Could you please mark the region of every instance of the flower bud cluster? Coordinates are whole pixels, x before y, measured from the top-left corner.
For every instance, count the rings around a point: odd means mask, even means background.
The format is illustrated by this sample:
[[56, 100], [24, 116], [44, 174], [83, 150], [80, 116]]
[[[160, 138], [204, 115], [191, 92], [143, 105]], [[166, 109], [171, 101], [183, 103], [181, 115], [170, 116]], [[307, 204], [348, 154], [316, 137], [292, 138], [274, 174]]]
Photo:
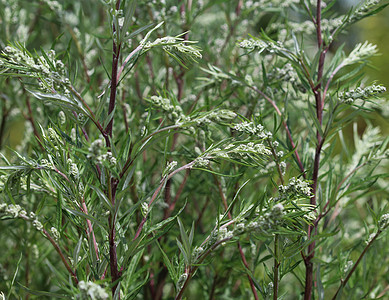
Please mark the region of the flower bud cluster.
[[76, 163], [72, 163], [74, 162], [69, 158], [67, 161], [67, 163], [69, 167], [69, 171], [70, 175], [74, 176], [76, 178], [80, 177], [79, 176], [79, 171], [78, 167]]
[[311, 188], [309, 182], [293, 177], [289, 180], [289, 181], [288, 185], [284, 186], [283, 185], [279, 186], [279, 191], [281, 195], [292, 194], [303, 195], [301, 196], [311, 197], [312, 195]]
[[142, 202], [141, 207], [141, 212], [143, 217], [146, 217], [148, 215], [149, 211], [149, 206], [147, 202]]
[[204, 252], [204, 248], [200, 246], [198, 248], [197, 246], [193, 249], [192, 254], [192, 261], [196, 261]]
[[264, 127], [260, 124], [254, 124], [253, 122], [249, 122], [245, 121], [244, 122], [237, 124], [232, 128], [237, 131], [242, 132], [253, 135], [262, 134], [263, 132]]
[[60, 143], [60, 138], [57, 133], [53, 128], [48, 128], [48, 137], [52, 144], [54, 144], [56, 146], [62, 143]]
[[269, 51], [271, 53], [277, 53], [282, 51], [285, 50], [283, 44], [279, 41], [275, 42], [259, 40], [260, 39], [245, 39], [240, 42], [239, 45], [240, 48], [250, 51], [257, 50], [261, 53], [265, 50]]
[[44, 0], [43, 2], [47, 5], [48, 5], [50, 9], [56, 12], [61, 12], [63, 10], [62, 6], [58, 1], [52, 0]]
[[[88, 152], [87, 158], [90, 159], [94, 159], [97, 163], [101, 164], [105, 164], [106, 163], [108, 167], [113, 167], [116, 165], [117, 161], [115, 157], [114, 158], [112, 152], [106, 150], [103, 146], [103, 141], [100, 139], [96, 139], [98, 140], [93, 141], [90, 146], [88, 150], [89, 154]], [[103, 152], [106, 151], [105, 153]]]
[[272, 133], [270, 132], [266, 132], [261, 124], [256, 124], [253, 122], [243, 121], [242, 123], [236, 124], [234, 125], [233, 129], [237, 131], [251, 135], [256, 135], [258, 138], [263, 139], [271, 138], [272, 137]]
[[219, 122], [226, 122], [230, 121], [236, 117], [236, 113], [233, 112], [229, 110], [222, 109], [220, 110], [216, 110], [206, 114], [202, 115], [199, 117], [193, 119], [192, 121], [197, 122], [195, 123], [199, 126], [206, 125], [210, 124], [214, 122], [218, 123]]
[[234, 148], [233, 148], [227, 152], [230, 153], [234, 153], [245, 157], [249, 154], [263, 155], [267, 156], [271, 155], [271, 151], [264, 145], [260, 143], [256, 143], [250, 142], [246, 144], [241, 144]]
[[239, 43], [239, 47], [243, 49], [249, 50], [260, 49], [261, 52], [267, 48], [269, 44], [261, 40], [248, 39], [244, 39], [246, 40], [243, 40]]
[[178, 105], [172, 105], [170, 99], [159, 96], [152, 96], [150, 99], [153, 105], [156, 107], [160, 108], [165, 111], [169, 113], [168, 117], [173, 120], [176, 124], [180, 122], [181, 121], [185, 121], [187, 118], [183, 112], [182, 108]]
[[54, 227], [50, 227], [52, 228], [50, 230], [52, 234], [54, 239], [58, 242], [59, 238], [60, 238], [60, 234], [58, 230]]
[[285, 1], [279, 0], [258, 0], [260, 1], [246, 0], [248, 1], [244, 1], [243, 8], [251, 11], [257, 8], [261, 8], [261, 9], [274, 7], [281, 8], [287, 8], [294, 4], [295, 4], [300, 2], [297, 0], [289, 0]]
[[342, 102], [349, 104], [353, 103], [355, 101], [363, 101], [373, 97], [375, 97], [379, 94], [383, 93], [387, 90], [384, 86], [380, 85], [372, 85], [365, 88], [363, 88], [359, 87], [354, 90], [348, 91], [344, 91], [339, 94], [339, 100]]
[[78, 285], [78, 287], [81, 292], [82, 299], [89, 299], [104, 300], [109, 298], [109, 296], [105, 289], [103, 288], [99, 285], [93, 282], [89, 281], [85, 282], [86, 281], [80, 281]]
[[366, 42], [362, 44], [362, 43], [357, 44], [350, 54], [349, 55], [342, 63], [344, 66], [356, 63], [364, 60], [376, 54], [377, 52], [377, 46], [372, 44], [367, 41]]
[[55, 167], [53, 163], [46, 159], [41, 159], [40, 163], [40, 167], [53, 170], [55, 169]]
[[[168, 1], [164, 0], [153, 0], [151, 1], [142, 1], [145, 3], [142, 5], [146, 5], [151, 7], [150, 12], [152, 12], [154, 22], [155, 21], [160, 21], [165, 20], [169, 17], [177, 13], [178, 12], [180, 12], [179, 8], [175, 5], [170, 5], [174, 3], [165, 3]], [[197, 7], [204, 2], [201, 0], [196, 1], [196, 3]], [[183, 16], [184, 18], [185, 16], [185, 11], [182, 12]]]
[[378, 226], [380, 230], [382, 230], [386, 229], [389, 225], [389, 214], [384, 214], [384, 216], [383, 214], [379, 220]]
[[266, 232], [275, 228], [281, 221], [283, 217], [284, 213], [284, 208], [282, 204], [281, 203], [277, 203], [277, 204], [273, 206], [271, 210], [261, 215], [260, 215], [258, 219], [247, 224], [246, 228], [250, 231], [258, 231], [266, 233]]
[[36, 213], [30, 212], [29, 214], [19, 205], [10, 204], [8, 205], [4, 203], [0, 203], [0, 216], [3, 216], [11, 218], [21, 218], [28, 221], [32, 221], [33, 226], [39, 231], [42, 231], [43, 227], [42, 223], [39, 221], [35, 214]]
[[197, 158], [196, 157], [194, 165], [192, 166], [196, 167], [203, 168], [207, 167], [210, 163], [210, 160], [204, 157], [201, 156]]
[[60, 111], [58, 115], [58, 120], [60, 125], [65, 125], [66, 121], [66, 116], [64, 112], [62, 111]]
[[102, 163], [107, 162], [110, 167], [114, 167], [116, 165], [117, 161], [115, 157], [113, 156], [112, 152], [108, 151], [104, 154], [99, 155], [96, 159], [98, 161], [96, 162]]
[[4, 67], [22, 74], [37, 78], [39, 81], [39, 86], [42, 91], [49, 93], [61, 92], [66, 96], [70, 96], [70, 91], [65, 87], [71, 83], [66, 76], [66, 68], [62, 61], [55, 58], [56, 54], [54, 50], [50, 50], [45, 56], [34, 57], [25, 49], [21, 46], [17, 47], [11, 46], [7, 46], [3, 52], [3, 62]]
[[177, 161], [173, 161], [169, 163], [168, 164], [165, 168], [163, 172], [163, 175], [162, 176], [164, 177], [168, 175], [175, 169], [177, 165]]
[[356, 9], [351, 16], [349, 20], [349, 22], [355, 22], [359, 20], [368, 15], [368, 13], [372, 11], [373, 9], [377, 8], [377, 6], [380, 2], [380, 0], [365, 0], [360, 6], [356, 8]]
[[343, 269], [343, 273], [345, 274], [350, 270], [353, 265], [353, 261], [351, 260], [349, 260], [345, 262]]
[[184, 285], [186, 280], [187, 280], [188, 276], [188, 274], [186, 273], [182, 273], [184, 274], [181, 274], [176, 284], [176, 287], [177, 291], [180, 291]]
[[199, 48], [192, 45], [196, 42], [191, 41], [187, 41], [181, 38], [177, 37], [166, 36], [166, 37], [156, 39], [154, 42], [147, 41], [143, 46], [143, 52], [147, 51], [154, 47], [161, 46], [165, 52], [169, 53], [174, 52], [178, 52], [193, 61], [196, 61], [196, 59], [201, 59], [202, 55]]
[[103, 141], [100, 139], [96, 139], [98, 140], [93, 141], [90, 146], [88, 150], [89, 154], [88, 152], [87, 158], [93, 158], [97, 157], [101, 154], [103, 146]]
[[[306, 20], [308, 21], [300, 22], [289, 22], [288, 25], [293, 32], [296, 33], [310, 35], [314, 34], [316, 30], [314, 23], [310, 20]], [[321, 25], [322, 31], [331, 32], [335, 29], [341, 25], [344, 17], [343, 16], [329, 19], [322, 19], [321, 21]], [[277, 24], [278, 26], [282, 26], [282, 28], [285, 28], [284, 24]]]

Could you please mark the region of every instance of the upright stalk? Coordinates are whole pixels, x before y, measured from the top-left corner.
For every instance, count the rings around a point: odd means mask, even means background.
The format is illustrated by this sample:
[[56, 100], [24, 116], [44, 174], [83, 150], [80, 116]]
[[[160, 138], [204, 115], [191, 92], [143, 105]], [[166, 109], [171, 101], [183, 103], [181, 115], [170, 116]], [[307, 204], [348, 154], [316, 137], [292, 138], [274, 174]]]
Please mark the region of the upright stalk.
[[[325, 58], [327, 50], [322, 39], [321, 22], [321, 0], [317, 0], [316, 17], [315, 23], [316, 29], [318, 51], [320, 51], [316, 85], [312, 90], [315, 96], [316, 112], [316, 117], [320, 127], [323, 121], [324, 97], [323, 99], [321, 90], [322, 84], [323, 74]], [[317, 206], [317, 199], [316, 197], [319, 173], [321, 152], [324, 141], [324, 138], [321, 134], [318, 128], [316, 135], [317, 142], [316, 146], [313, 169], [312, 180], [312, 196], [310, 201], [310, 205]], [[314, 241], [308, 245], [307, 254], [304, 258], [306, 269], [304, 300], [309, 300], [312, 298], [313, 286], [313, 263], [312, 261], [315, 255], [315, 248], [316, 244]], [[308, 239], [311, 239], [317, 232], [317, 223], [316, 220], [313, 224], [308, 226]]]
[[[115, 40], [118, 35], [116, 31], [117, 30], [113, 24], [113, 51], [112, 66], [111, 81], [110, 96], [108, 112], [108, 116], [112, 113], [115, 107], [116, 102], [117, 84], [117, 79], [119, 59], [121, 47], [121, 44], [119, 40]], [[106, 131], [107, 134], [112, 137], [112, 136], [113, 117], [111, 119], [107, 126]], [[116, 10], [120, 10], [120, 0], [116, 0]]]
[[[280, 264], [279, 247], [279, 234], [275, 234], [274, 239], [274, 254], [273, 275], [273, 300], [277, 300], [278, 299], [279, 279], [279, 268]], [[282, 185], [285, 185], [283, 174], [281, 168], [277, 154], [272, 142], [268, 139], [268, 144], [277, 167], [277, 171]]]
[[[118, 270], [117, 253], [115, 242], [116, 231], [115, 233], [116, 213], [111, 213], [109, 217], [109, 254], [110, 260], [111, 282], [113, 283], [112, 290], [112, 296], [114, 296], [118, 285], [118, 281], [122, 273]], [[114, 110], [116, 105], [118, 67], [121, 45], [120, 41], [118, 38], [117, 28], [113, 25], [113, 48], [112, 69], [111, 80], [110, 97], [108, 111], [108, 116], [110, 116]], [[118, 181], [109, 172], [108, 181], [107, 195], [113, 207], [115, 207], [115, 197]], [[112, 116], [105, 130], [107, 147], [111, 147], [109, 137], [112, 137], [113, 118]], [[116, 0], [116, 10], [120, 10], [120, 0]], [[120, 300], [120, 293], [119, 298]]]
[[273, 273], [274, 271], [273, 284], [273, 300], [277, 300], [278, 298], [278, 293], [279, 279], [278, 281], [279, 275], [279, 264], [280, 266], [279, 259], [279, 235], [277, 234], [275, 234], [274, 241], [274, 257], [275, 255], [274, 262], [274, 268]]

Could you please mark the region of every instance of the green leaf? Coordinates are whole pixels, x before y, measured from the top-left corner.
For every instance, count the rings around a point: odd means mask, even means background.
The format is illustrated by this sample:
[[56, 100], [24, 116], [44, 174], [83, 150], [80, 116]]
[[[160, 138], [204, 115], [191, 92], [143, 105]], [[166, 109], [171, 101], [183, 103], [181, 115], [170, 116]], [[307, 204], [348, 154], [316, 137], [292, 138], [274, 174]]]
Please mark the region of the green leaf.
[[89, 219], [89, 220], [94, 222], [99, 225], [104, 227], [104, 224], [100, 221], [94, 217], [88, 214], [83, 213], [83, 212], [72, 209], [65, 206], [64, 205], [64, 210], [68, 212], [72, 215], [78, 216], [83, 218], [85, 219]]
[[64, 109], [70, 110], [71, 112], [74, 111], [78, 113], [82, 113], [88, 117], [88, 118], [92, 119], [88, 111], [83, 105], [82, 103], [74, 98], [69, 98], [63, 95], [56, 93], [43, 93], [43, 92], [26, 89], [29, 93], [30, 93], [36, 98], [40, 100], [47, 101], [55, 105], [57, 105]]
[[17, 275], [19, 271], [19, 267], [22, 259], [22, 253], [20, 253], [20, 256], [16, 265], [16, 269], [15, 270], [14, 275], [10, 284], [9, 289], [7, 296], [8, 300], [9, 299], [15, 282], [16, 278]]
[[173, 282], [177, 282], [179, 275], [175, 270], [172, 263], [170, 261], [168, 257], [164, 251], [163, 250], [161, 246], [157, 240], [156, 243], [162, 254], [163, 259], [164, 263], [168, 270], [169, 274], [170, 277]]
[[144, 252], [145, 248], [142, 249], [142, 250], [135, 254], [132, 258], [126, 271], [125, 277], [126, 285], [129, 286], [132, 284], [133, 284], [133, 276], [135, 273], [137, 267]]
[[110, 211], [111, 212], [113, 212], [113, 207], [111, 203], [103, 191], [100, 190], [97, 186], [89, 185], [90, 188], [95, 191], [99, 198], [106, 206]]
[[34, 295], [40, 296], [47, 297], [50, 299], [56, 299], [58, 298], [69, 299], [70, 296], [68, 295], [51, 292], [43, 291], [39, 291], [33, 290], [25, 286], [20, 283], [18, 283], [19, 286], [29, 294]]
[[[133, 18], [137, 2], [136, 0], [125, 1], [126, 6], [125, 10], [124, 21], [122, 25], [120, 36], [121, 38], [122, 39], [125, 37], [127, 38], [126, 36], [126, 32], [130, 31], [129, 30], [130, 25], [133, 23]], [[120, 41], [121, 44], [123, 40]], [[129, 37], [129, 38], [133, 38], [131, 37], [133, 36]]]
[[82, 235], [81, 235], [75, 248], [74, 247], [73, 257], [73, 261], [75, 266], [79, 265], [78, 264], [78, 260], [82, 244], [83, 240], [84, 240], [84, 236]]
[[57, 191], [57, 195], [56, 218], [56, 226], [59, 231], [61, 231], [62, 225], [62, 203], [63, 197], [61, 192]]
[[130, 300], [135, 299], [135, 298], [139, 292], [142, 287], [146, 284], [149, 279], [149, 273], [147, 273], [147, 274], [144, 278], [144, 280], [140, 283], [133, 289], [131, 290], [129, 294], [128, 294], [122, 299], [126, 300]]

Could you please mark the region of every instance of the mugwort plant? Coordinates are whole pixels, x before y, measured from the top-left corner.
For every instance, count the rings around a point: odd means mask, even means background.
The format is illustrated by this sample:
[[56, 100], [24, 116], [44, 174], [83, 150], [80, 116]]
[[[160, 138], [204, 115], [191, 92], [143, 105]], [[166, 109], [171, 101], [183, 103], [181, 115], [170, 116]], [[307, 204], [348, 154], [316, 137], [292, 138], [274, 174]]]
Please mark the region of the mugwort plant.
[[367, 41], [351, 46], [345, 35], [355, 23], [383, 10], [389, 3], [376, 0], [366, 0], [345, 11], [336, 0], [181, 1], [171, 0], [30, 1], [0, 0], [0, 104], [1, 110], [0, 221], [0, 289], [2, 299], [308, 299], [379, 299], [388, 293], [389, 258], [387, 252], [389, 218], [388, 199], [388, 139], [374, 119], [385, 113], [385, 87], [363, 75], [370, 58], [378, 54], [377, 46]]

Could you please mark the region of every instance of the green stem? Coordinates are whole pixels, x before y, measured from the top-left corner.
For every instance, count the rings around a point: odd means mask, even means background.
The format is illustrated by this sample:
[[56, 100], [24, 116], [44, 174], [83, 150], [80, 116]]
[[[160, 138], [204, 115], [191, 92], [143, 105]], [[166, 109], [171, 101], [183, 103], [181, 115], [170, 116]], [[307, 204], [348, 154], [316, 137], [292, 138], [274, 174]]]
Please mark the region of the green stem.
[[275, 234], [274, 241], [274, 268], [273, 273], [274, 271], [273, 282], [273, 300], [277, 300], [278, 298], [279, 278], [279, 264], [280, 266], [279, 259], [279, 235], [277, 234]]
[[361, 261], [364, 256], [370, 247], [373, 243], [378, 237], [382, 232], [382, 230], [379, 230], [374, 236], [371, 240], [366, 246], [357, 260], [350, 271], [349, 272], [344, 280], [341, 280], [341, 283], [338, 289], [332, 299], [333, 300], [337, 299], [338, 296], [341, 290], [344, 288]]

